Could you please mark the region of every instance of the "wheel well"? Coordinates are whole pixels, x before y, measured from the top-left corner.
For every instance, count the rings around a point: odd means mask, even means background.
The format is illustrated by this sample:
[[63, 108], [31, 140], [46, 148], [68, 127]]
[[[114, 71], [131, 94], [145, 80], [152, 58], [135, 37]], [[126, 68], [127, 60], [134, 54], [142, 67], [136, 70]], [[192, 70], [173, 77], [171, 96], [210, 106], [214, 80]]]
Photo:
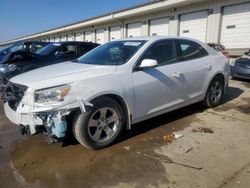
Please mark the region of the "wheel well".
[[129, 129], [130, 129], [130, 118], [131, 118], [129, 110], [127, 105], [123, 98], [117, 95], [113, 94], [105, 94], [107, 95], [103, 95], [96, 98], [90, 101], [90, 103], [95, 100], [103, 97], [107, 97], [112, 99], [116, 101], [122, 108], [125, 114], [126, 128]]
[[225, 85], [225, 78], [223, 74], [221, 73], [219, 73], [215, 75], [213, 79], [218, 78], [220, 78], [223, 82], [224, 87]]
[[[209, 84], [206, 89], [206, 94], [205, 92], [204, 98], [206, 96], [210, 85], [215, 78], [218, 78], [222, 80], [223, 82], [224, 87], [225, 85], [225, 78], [223, 74], [221, 73], [216, 74], [212, 79], [211, 79]], [[224, 90], [223, 89], [223, 91], [224, 91]]]

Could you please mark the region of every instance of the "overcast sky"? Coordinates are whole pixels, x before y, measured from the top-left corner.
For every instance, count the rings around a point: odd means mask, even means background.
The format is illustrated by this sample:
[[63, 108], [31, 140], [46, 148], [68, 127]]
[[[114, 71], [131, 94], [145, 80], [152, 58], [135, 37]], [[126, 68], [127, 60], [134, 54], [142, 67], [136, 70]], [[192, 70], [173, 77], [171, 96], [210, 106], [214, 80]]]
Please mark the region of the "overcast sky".
[[0, 42], [15, 38], [24, 36], [46, 30], [81, 20], [92, 17], [104, 14], [105, 13], [119, 9], [139, 4], [147, 0], [0, 0]]

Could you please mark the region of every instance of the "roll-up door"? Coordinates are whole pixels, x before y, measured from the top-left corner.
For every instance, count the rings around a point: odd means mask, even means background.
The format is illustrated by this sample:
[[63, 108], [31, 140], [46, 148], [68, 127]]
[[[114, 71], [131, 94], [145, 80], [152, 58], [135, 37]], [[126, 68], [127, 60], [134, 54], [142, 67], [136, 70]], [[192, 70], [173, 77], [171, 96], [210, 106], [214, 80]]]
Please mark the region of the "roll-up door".
[[68, 34], [68, 38], [67, 36], [68, 41], [74, 41], [74, 34]]
[[207, 11], [202, 11], [198, 12], [190, 13], [182, 15], [181, 14], [180, 25], [180, 36], [193, 38], [204, 42], [206, 41], [207, 22], [208, 15]]
[[68, 36], [65, 35], [61, 36], [61, 41], [67, 41], [67, 37]]
[[169, 20], [169, 18], [158, 18], [160, 19], [156, 19], [150, 20], [150, 27], [149, 25], [150, 32], [150, 36], [160, 36], [158, 35], [164, 36], [168, 36]]
[[136, 22], [138, 23], [133, 23], [127, 24], [127, 37], [137, 37], [142, 35], [142, 23], [140, 22]]
[[115, 27], [110, 27], [110, 41], [114, 40], [122, 38], [121, 37], [121, 26], [113, 26]]
[[221, 43], [227, 48], [250, 48], [250, 3], [245, 3], [239, 5], [224, 7], [223, 14], [222, 22], [221, 35]]
[[55, 40], [55, 42], [60, 42], [60, 37], [56, 37]]
[[87, 31], [86, 33], [85, 31], [85, 41], [87, 42], [91, 42], [92, 40], [92, 32], [91, 31]]
[[105, 30], [103, 29], [97, 29], [96, 32], [96, 42], [100, 44], [106, 43], [105, 42], [105, 32], [104, 34]]
[[76, 33], [75, 36], [75, 40], [78, 41], [83, 41], [83, 33]]

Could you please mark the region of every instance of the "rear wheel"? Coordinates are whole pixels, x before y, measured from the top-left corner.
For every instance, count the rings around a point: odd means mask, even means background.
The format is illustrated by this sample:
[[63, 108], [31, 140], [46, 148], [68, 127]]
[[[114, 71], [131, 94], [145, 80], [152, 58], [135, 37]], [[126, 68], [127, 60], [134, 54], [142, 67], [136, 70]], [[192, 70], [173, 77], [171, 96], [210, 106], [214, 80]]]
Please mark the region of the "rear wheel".
[[215, 107], [219, 105], [223, 97], [224, 93], [224, 84], [222, 79], [218, 77], [217, 77], [213, 79], [208, 88], [205, 98], [203, 102], [206, 107]]
[[108, 98], [104, 97], [93, 102], [93, 107], [88, 112], [82, 113], [77, 113], [75, 116], [73, 126], [73, 132], [77, 140], [83, 145], [88, 148], [95, 149], [100, 149], [108, 146], [114, 143], [120, 134], [123, 128], [124, 124], [124, 115], [123, 111], [121, 107], [115, 100]]

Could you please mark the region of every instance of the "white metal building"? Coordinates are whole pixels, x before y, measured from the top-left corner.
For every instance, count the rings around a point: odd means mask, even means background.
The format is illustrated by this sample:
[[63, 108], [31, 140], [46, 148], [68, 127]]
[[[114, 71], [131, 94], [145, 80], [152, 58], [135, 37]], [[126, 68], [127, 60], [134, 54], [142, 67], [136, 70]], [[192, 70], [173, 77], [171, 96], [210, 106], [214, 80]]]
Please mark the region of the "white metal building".
[[0, 47], [20, 40], [40, 40], [57, 42], [58, 41], [70, 41], [74, 40], [81, 41], [96, 42], [102, 44], [106, 42], [122, 38], [149, 35], [183, 36], [195, 38], [204, 42], [211, 43], [222, 43], [229, 49], [232, 55], [239, 55], [250, 48], [250, 0], [156, 0], [133, 7], [100, 16], [50, 30], [32, 35], [0, 43]]

